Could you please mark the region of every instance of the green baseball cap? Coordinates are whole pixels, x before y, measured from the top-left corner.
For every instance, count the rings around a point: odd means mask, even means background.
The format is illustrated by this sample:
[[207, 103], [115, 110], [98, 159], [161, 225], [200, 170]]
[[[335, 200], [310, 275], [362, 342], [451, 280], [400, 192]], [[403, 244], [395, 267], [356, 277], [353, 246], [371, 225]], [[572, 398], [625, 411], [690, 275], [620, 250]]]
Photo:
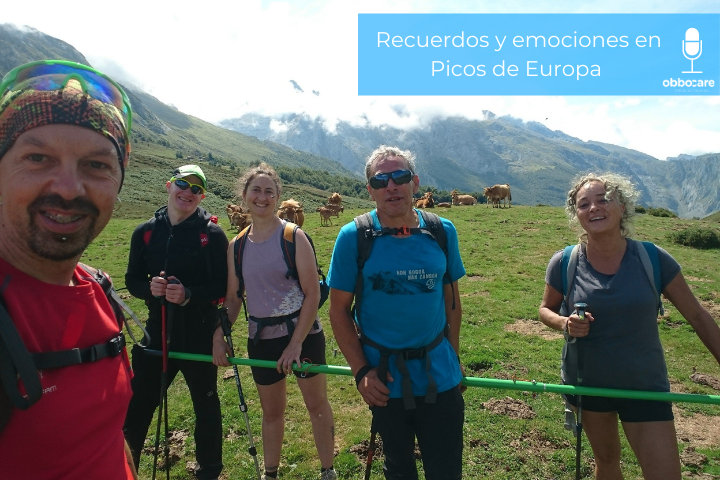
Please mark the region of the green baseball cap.
[[207, 181], [205, 176], [202, 170], [199, 166], [190, 164], [192, 165], [185, 165], [178, 168], [173, 172], [173, 176], [170, 180], [171, 182], [177, 179], [182, 178], [193, 175], [201, 179], [203, 189], [207, 192]]

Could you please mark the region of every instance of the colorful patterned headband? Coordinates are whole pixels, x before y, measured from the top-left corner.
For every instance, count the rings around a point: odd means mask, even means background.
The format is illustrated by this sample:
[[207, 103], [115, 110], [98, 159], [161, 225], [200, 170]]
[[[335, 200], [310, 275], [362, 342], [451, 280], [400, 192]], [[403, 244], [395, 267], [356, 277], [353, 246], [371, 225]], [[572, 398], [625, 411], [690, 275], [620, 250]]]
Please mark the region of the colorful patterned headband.
[[[70, 62], [44, 61], [18, 67], [6, 75], [0, 87], [0, 160], [21, 134], [33, 128], [51, 124], [64, 124], [75, 125], [93, 130], [108, 138], [115, 145], [124, 181], [124, 166], [130, 151], [129, 126], [131, 115], [130, 107], [124, 92], [112, 81], [98, 72], [82, 65]], [[120, 101], [107, 97], [104, 92], [110, 89]]]

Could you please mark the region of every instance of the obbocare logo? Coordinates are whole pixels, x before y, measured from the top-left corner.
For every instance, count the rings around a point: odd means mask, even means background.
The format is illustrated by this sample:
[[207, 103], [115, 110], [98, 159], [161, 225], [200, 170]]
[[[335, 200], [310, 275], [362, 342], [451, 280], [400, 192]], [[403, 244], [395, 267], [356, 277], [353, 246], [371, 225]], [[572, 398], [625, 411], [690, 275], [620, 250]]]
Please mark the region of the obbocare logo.
[[690, 70], [682, 71], [683, 77], [673, 78], [662, 80], [663, 87], [668, 87], [675, 88], [675, 91], [691, 91], [686, 89], [693, 89], [692, 91], [707, 91], [715, 86], [715, 81], [712, 79], [694, 77], [695, 75], [704, 73], [699, 70], [695, 70], [694, 61], [700, 58], [702, 54], [702, 41], [698, 29], [694, 28], [688, 28], [685, 33], [684, 38], [681, 43], [683, 56], [690, 61]]

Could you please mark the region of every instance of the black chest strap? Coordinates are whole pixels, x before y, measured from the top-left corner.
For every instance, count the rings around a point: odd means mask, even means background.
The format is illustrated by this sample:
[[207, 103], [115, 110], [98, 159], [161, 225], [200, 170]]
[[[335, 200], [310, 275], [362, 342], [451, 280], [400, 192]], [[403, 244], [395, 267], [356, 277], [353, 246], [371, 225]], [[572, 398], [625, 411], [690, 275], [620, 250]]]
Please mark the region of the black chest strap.
[[[9, 279], [6, 277], [4, 285], [0, 288], [0, 379], [9, 398], [15, 407], [22, 410], [26, 410], [41, 398], [43, 391], [38, 370], [58, 368], [92, 362], [109, 357], [114, 357], [120, 354], [125, 346], [125, 338], [121, 331], [116, 334], [105, 343], [93, 345], [89, 347], [57, 351], [30, 353], [25, 345], [5, 307], [2, 292]], [[17, 381], [21, 381], [25, 388], [26, 396], [21, 395]], [[118, 318], [119, 327], [123, 328], [121, 322]]]
[[67, 350], [37, 353], [31, 354], [35, 368], [39, 370], [65, 367], [85, 363], [91, 363], [104, 358], [117, 356], [121, 353], [126, 344], [124, 335], [120, 333], [105, 343], [93, 345], [86, 348], [75, 348]]

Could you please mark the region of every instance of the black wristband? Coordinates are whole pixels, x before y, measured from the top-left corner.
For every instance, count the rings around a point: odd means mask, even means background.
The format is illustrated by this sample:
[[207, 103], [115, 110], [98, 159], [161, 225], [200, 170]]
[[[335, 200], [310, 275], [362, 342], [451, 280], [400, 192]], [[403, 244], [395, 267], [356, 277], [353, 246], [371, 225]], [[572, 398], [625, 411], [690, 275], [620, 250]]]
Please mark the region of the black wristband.
[[185, 300], [181, 303], [180, 302], [179, 306], [183, 307], [187, 305], [191, 299], [192, 293], [190, 289], [186, 287], [184, 287]]
[[364, 365], [360, 370], [359, 369], [355, 376], [356, 387], [359, 387], [359, 385], [362, 380], [362, 379], [374, 368], [368, 365]]

